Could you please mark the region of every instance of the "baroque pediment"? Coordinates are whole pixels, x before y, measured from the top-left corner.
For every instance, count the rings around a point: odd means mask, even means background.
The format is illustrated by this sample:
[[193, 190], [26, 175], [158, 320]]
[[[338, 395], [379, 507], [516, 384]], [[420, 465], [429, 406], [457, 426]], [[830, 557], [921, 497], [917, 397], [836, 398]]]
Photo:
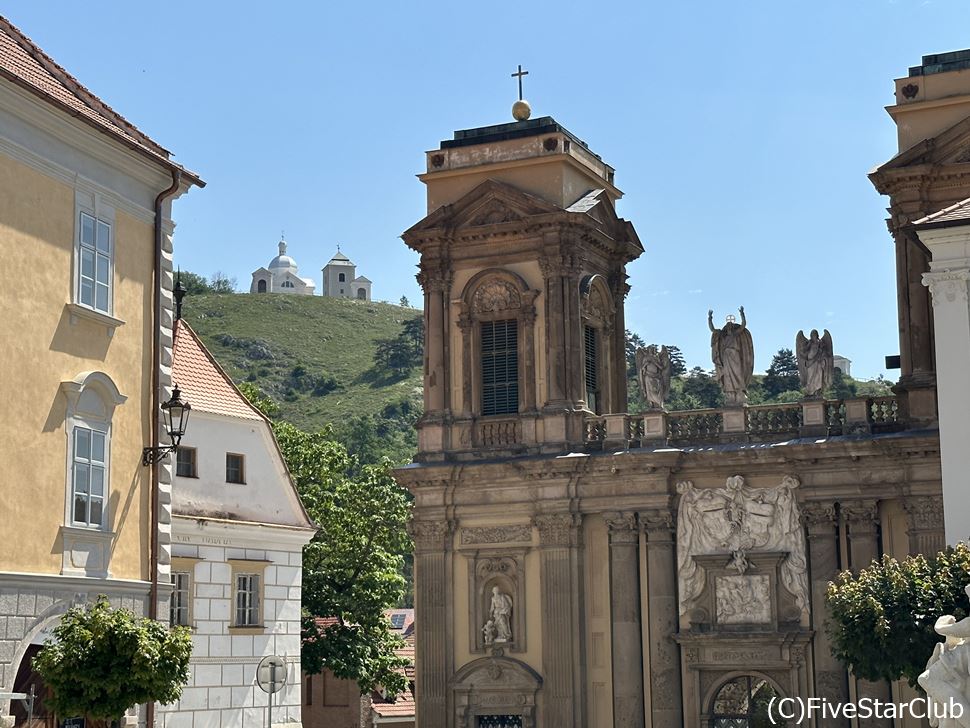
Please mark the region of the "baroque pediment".
[[945, 165], [970, 163], [970, 117], [960, 121], [935, 136], [921, 141], [876, 168], [870, 176], [874, 177], [900, 170], [927, 165]]

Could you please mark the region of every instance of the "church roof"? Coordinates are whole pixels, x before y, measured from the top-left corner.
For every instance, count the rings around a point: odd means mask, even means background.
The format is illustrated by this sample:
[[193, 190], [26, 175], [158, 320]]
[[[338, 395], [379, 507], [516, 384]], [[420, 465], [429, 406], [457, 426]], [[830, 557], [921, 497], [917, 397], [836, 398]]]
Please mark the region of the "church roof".
[[928, 229], [970, 224], [970, 198], [969, 198], [924, 217], [914, 222], [912, 226], [924, 229]]
[[179, 170], [193, 183], [201, 187], [206, 185], [197, 175], [169, 159], [170, 152], [137, 128], [85, 87], [4, 17], [0, 15], [0, 76], [136, 151], [171, 169]]
[[243, 419], [262, 420], [262, 415], [252, 406], [209, 352], [189, 325], [183, 319], [175, 323], [174, 347], [172, 372], [173, 382], [182, 392], [185, 400], [191, 404], [193, 410]]
[[353, 265], [349, 258], [342, 254], [339, 249], [330, 260], [327, 265], [337, 263], [338, 264]]
[[372, 283], [372, 281], [364, 276], [358, 276], [351, 282], [363, 282]]

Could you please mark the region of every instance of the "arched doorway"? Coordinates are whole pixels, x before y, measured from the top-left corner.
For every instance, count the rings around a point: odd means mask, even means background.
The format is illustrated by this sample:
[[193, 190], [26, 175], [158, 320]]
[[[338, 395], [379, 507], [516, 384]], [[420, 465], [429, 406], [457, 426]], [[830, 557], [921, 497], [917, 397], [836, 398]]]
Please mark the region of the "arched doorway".
[[362, 288], [358, 288], [357, 293], [357, 299], [360, 300], [366, 300], [366, 289]]
[[20, 700], [12, 700], [10, 706], [10, 713], [14, 718], [14, 725], [18, 728], [22, 726], [26, 728], [57, 728], [55, 717], [47, 711], [44, 702], [48, 695], [48, 690], [42, 679], [32, 668], [32, 660], [42, 648], [42, 644], [30, 644], [24, 655], [14, 682], [13, 692], [30, 694], [32, 689], [35, 696], [32, 714], [32, 720], [28, 721], [28, 710]]
[[266, 293], [267, 289], [267, 284], [265, 279], [260, 279], [257, 283], [257, 293]]
[[711, 717], [710, 728], [784, 728], [787, 724], [779, 715], [769, 716], [769, 708], [773, 699], [783, 696], [770, 681], [756, 675], [741, 675], [728, 680], [715, 692], [710, 708]]

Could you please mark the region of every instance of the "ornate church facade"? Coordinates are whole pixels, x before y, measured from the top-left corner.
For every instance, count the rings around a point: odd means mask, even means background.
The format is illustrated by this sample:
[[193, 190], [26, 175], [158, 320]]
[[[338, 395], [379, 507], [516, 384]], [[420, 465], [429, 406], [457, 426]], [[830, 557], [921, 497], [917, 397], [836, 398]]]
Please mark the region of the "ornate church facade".
[[641, 726], [671, 728], [750, 724], [753, 710], [772, 696], [907, 699], [908, 686], [857, 680], [832, 656], [824, 626], [826, 585], [842, 569], [859, 569], [882, 554], [932, 553], [944, 545], [938, 433], [919, 376], [912, 407], [903, 388], [898, 396], [675, 412], [626, 413], [627, 383], [624, 332], [625, 266], [644, 252], [633, 225], [617, 215], [614, 170], [551, 117], [542, 118], [461, 131], [427, 154], [428, 215], [402, 236], [421, 255], [419, 279], [425, 294], [425, 413], [419, 424], [419, 456], [395, 475], [414, 495], [417, 725], [426, 728]]

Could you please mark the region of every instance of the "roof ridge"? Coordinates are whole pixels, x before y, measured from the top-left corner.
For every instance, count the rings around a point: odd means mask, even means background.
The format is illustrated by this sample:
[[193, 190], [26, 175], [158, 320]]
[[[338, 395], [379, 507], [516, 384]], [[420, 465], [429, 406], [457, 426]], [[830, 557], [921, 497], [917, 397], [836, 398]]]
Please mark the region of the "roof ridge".
[[170, 152], [152, 139], [87, 88], [82, 83], [59, 64], [22, 31], [5, 17], [0, 14], [0, 25], [17, 44], [48, 71], [55, 79], [81, 99], [90, 109], [113, 121], [128, 130], [141, 142], [163, 156], [169, 157]]

